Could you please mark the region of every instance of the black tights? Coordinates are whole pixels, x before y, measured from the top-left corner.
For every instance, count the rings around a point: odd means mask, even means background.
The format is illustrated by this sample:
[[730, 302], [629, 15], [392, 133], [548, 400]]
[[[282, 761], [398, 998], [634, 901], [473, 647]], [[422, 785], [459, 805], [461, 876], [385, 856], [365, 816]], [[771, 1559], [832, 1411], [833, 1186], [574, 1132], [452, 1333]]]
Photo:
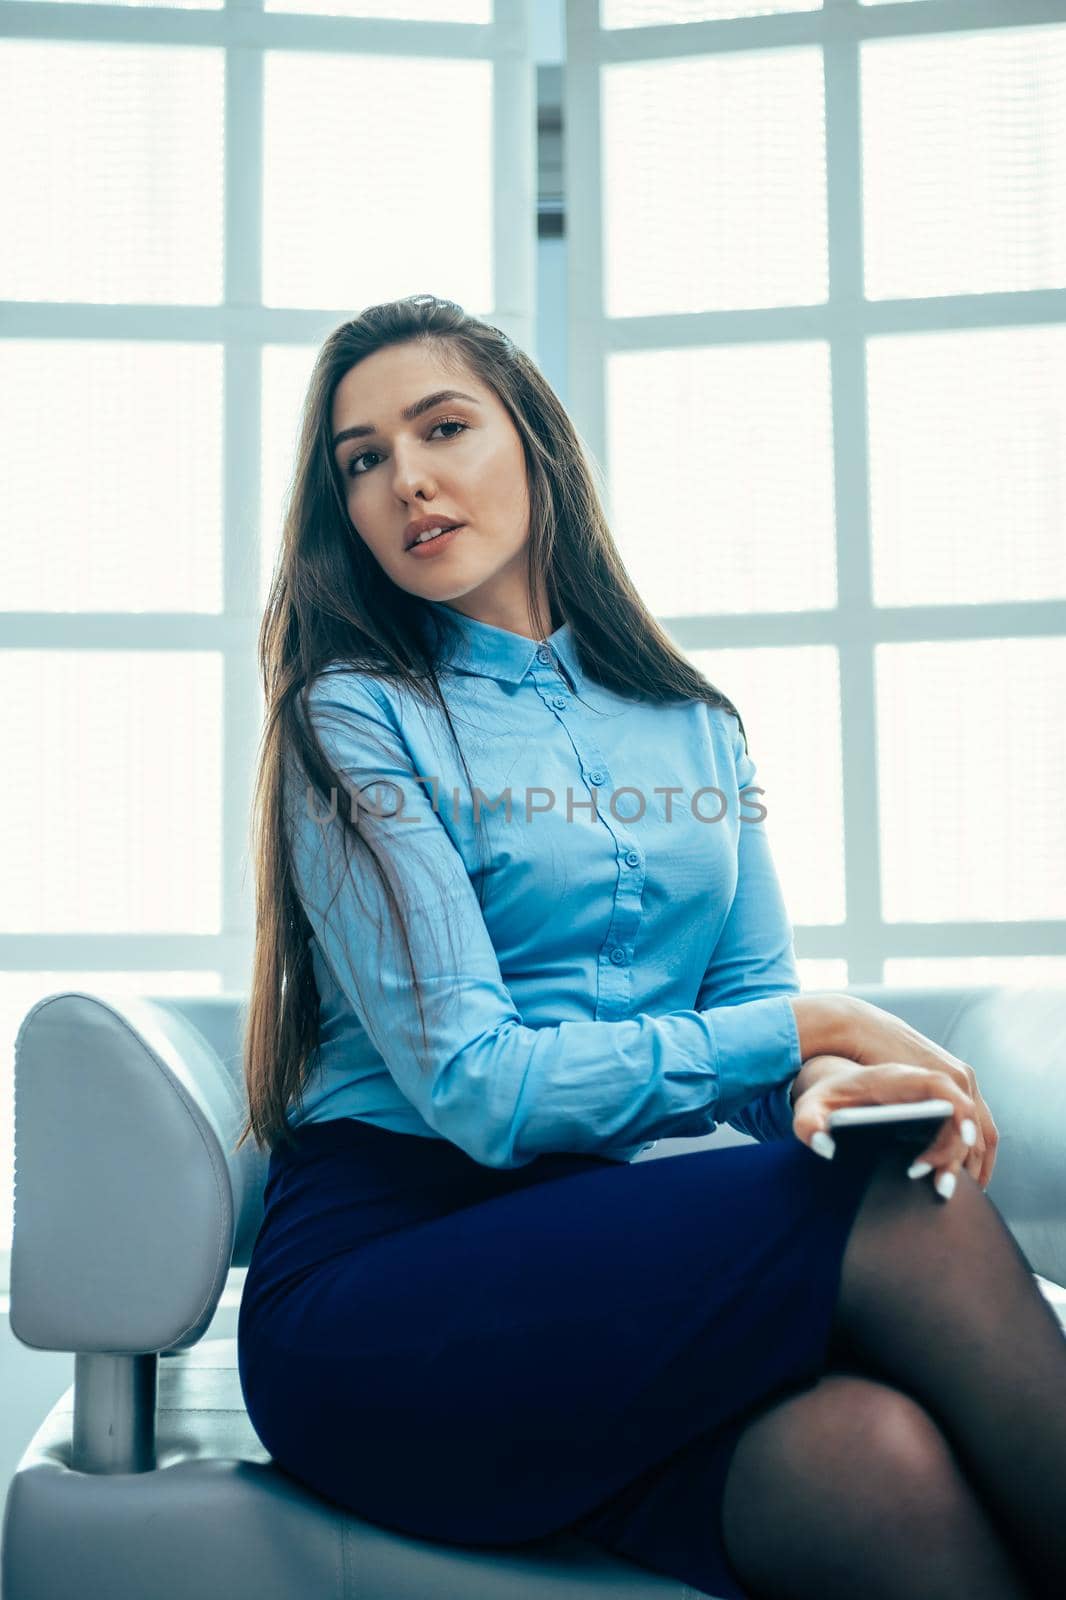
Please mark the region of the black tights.
[[851, 1600], [860, 1593], [874, 1600], [1038, 1600], [1066, 1597], [1066, 1339], [1056, 1317], [1034, 1282], [1029, 1265], [994, 1205], [964, 1170], [949, 1202], [938, 1198], [929, 1179], [908, 1180], [896, 1154], [879, 1160], [857, 1213], [844, 1255], [830, 1351], [832, 1369], [818, 1383], [758, 1412], [736, 1446], [723, 1497], [722, 1521], [727, 1550], [742, 1581], [759, 1600]]

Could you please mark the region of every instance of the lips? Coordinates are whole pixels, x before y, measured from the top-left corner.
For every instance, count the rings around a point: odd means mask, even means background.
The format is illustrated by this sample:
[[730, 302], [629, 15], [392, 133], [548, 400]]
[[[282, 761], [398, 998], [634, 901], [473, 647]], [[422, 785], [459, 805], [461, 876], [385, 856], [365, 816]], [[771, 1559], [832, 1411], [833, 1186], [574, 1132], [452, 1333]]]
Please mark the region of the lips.
[[464, 530], [464, 524], [456, 524], [448, 528], [442, 529], [415, 541], [406, 552], [417, 559], [431, 558], [450, 546], [455, 534]]
[[460, 522], [445, 522], [442, 517], [419, 517], [417, 521], [409, 523], [403, 534], [403, 549], [410, 550], [419, 540], [424, 533], [445, 533], [452, 528], [460, 528], [464, 524]]
[[[440, 526], [425, 530], [414, 536], [407, 548], [409, 550], [418, 548], [422, 545], [431, 542], [433, 538], [442, 536], [463, 526], [462, 524], [441, 524]], [[426, 533], [432, 537], [425, 537]]]

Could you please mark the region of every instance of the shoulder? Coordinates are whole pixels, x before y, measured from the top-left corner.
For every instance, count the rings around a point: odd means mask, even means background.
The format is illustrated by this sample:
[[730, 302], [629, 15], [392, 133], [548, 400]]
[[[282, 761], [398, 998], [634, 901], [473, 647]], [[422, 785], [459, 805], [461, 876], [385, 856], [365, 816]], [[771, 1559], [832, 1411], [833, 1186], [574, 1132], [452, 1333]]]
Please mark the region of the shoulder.
[[344, 663], [332, 663], [312, 677], [301, 697], [297, 715], [307, 731], [312, 732], [329, 759], [345, 770], [370, 759], [394, 758], [403, 748], [402, 733], [388, 692], [390, 685], [373, 674]]
[[306, 703], [311, 714], [330, 710], [345, 711], [379, 720], [395, 721], [395, 687], [386, 679], [343, 662], [327, 664], [309, 683], [306, 692]]
[[712, 731], [713, 736], [731, 749], [735, 756], [743, 747], [743, 741], [738, 720], [733, 712], [722, 706], [713, 706], [704, 700], [696, 702]]

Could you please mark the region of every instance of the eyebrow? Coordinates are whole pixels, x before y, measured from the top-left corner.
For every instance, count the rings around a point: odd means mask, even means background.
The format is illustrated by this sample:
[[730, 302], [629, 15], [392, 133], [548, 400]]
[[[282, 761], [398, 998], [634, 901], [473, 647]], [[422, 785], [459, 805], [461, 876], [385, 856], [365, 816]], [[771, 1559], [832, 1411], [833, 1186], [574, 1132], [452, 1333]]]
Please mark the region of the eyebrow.
[[[400, 415], [407, 421], [412, 421], [425, 412], [445, 401], [457, 398], [467, 400], [476, 405], [480, 404], [474, 397], [454, 389], [444, 389], [428, 395], [404, 408]], [[375, 424], [353, 426], [340, 432], [333, 438], [332, 445], [334, 449], [345, 440], [372, 435], [378, 431]]]

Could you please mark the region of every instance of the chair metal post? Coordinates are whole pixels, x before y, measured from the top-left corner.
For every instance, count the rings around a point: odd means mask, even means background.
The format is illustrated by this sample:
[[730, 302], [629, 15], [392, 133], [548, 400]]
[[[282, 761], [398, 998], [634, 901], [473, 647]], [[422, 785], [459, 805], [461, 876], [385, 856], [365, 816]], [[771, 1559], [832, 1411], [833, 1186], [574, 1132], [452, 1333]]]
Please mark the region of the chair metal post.
[[73, 1440], [72, 1469], [85, 1473], [99, 1474], [153, 1471], [156, 1465], [156, 1405], [158, 1354], [118, 1355], [103, 1353], [75, 1353]]

